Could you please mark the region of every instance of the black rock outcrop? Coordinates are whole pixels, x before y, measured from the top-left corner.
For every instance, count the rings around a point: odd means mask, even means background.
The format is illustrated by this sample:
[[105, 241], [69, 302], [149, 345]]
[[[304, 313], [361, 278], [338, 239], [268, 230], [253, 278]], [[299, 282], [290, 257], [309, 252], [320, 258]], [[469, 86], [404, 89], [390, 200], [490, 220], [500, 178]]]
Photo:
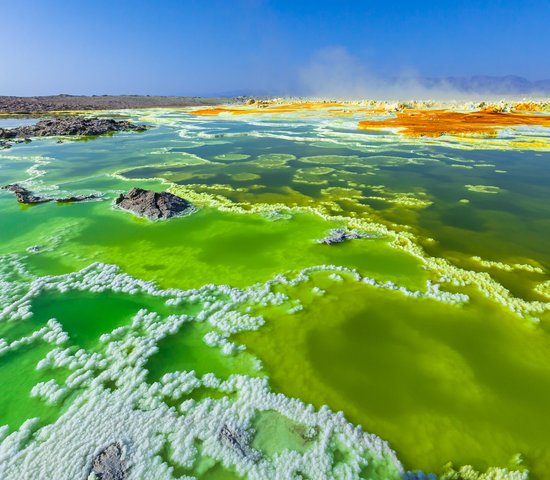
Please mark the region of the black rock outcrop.
[[168, 219], [173, 217], [191, 213], [195, 210], [192, 204], [186, 200], [170, 193], [166, 192], [156, 192], [139, 188], [133, 188], [126, 194], [121, 194], [115, 201], [115, 206], [151, 220]]
[[373, 235], [361, 233], [355, 230], [349, 230], [342, 228], [336, 228], [329, 231], [327, 236], [323, 239], [317, 240], [317, 243], [329, 245], [337, 244], [342, 243], [348, 240], [364, 238], [373, 238]]
[[66, 136], [95, 136], [122, 131], [144, 131], [147, 127], [144, 125], [137, 125], [127, 121], [119, 121], [111, 119], [93, 118], [88, 118], [76, 116], [70, 117], [61, 117], [39, 121], [35, 124], [22, 126], [8, 129], [0, 129], [0, 139], [17, 139], [33, 137]]
[[97, 479], [104, 480], [125, 480], [128, 476], [128, 468], [125, 460], [123, 456], [122, 444], [115, 442], [107, 447], [93, 458], [89, 474], [94, 474]]
[[96, 194], [84, 195], [78, 195], [66, 197], [51, 197], [36, 195], [24, 187], [18, 184], [11, 184], [1, 187], [14, 193], [18, 202], [24, 204], [34, 204], [45, 203], [54, 201], [60, 203], [68, 203], [96, 199], [100, 198], [100, 195]]
[[35, 195], [24, 187], [17, 184], [11, 184], [1, 187], [14, 193], [15, 193], [16, 198], [19, 203], [28, 204], [33, 204], [44, 203], [54, 200], [49, 198]]
[[249, 446], [250, 439], [248, 433], [242, 429], [230, 426], [224, 423], [218, 435], [218, 439], [239, 453], [243, 457], [254, 462], [259, 461], [261, 457], [260, 453]]

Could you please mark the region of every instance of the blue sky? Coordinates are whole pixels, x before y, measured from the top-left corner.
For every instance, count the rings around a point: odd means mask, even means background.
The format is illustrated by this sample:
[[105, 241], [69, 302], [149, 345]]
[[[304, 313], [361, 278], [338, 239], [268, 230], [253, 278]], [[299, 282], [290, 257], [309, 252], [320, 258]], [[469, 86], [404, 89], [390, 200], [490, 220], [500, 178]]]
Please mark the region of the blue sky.
[[331, 1], [191, 0], [107, 1], [21, 0], [3, 3], [0, 15], [0, 42], [4, 53], [0, 67], [0, 95], [70, 94], [123, 94], [204, 95], [243, 92], [298, 93], [311, 83], [307, 75], [317, 75], [316, 82], [322, 81], [325, 74], [340, 69], [346, 77], [407, 75], [420, 76], [520, 75], [532, 80], [550, 78], [550, 9], [548, 1], [368, 1], [340, 0]]

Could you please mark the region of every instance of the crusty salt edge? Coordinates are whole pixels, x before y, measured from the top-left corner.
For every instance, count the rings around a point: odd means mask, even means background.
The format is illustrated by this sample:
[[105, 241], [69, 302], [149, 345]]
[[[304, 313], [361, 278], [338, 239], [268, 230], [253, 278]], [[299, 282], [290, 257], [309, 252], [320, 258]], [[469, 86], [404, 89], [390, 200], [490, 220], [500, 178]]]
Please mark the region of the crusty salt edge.
[[[125, 292], [131, 294], [146, 294], [162, 298], [169, 304], [200, 301], [203, 307], [196, 317], [173, 315], [163, 318], [142, 308], [134, 317], [130, 326], [118, 328], [100, 338], [106, 348], [102, 353], [64, 348], [62, 340], [36, 367], [42, 369], [65, 367], [72, 371], [64, 385], [44, 381], [35, 386], [32, 393], [50, 403], [60, 402], [70, 390], [83, 389], [82, 393], [56, 423], [36, 430], [36, 422], [28, 421], [17, 431], [10, 434], [4, 429], [2, 433], [6, 437], [0, 446], [0, 472], [3, 476], [67, 478], [77, 478], [85, 475], [92, 455], [116, 440], [132, 446], [128, 458], [131, 478], [166, 478], [172, 469], [157, 456], [168, 438], [171, 449], [171, 460], [184, 466], [192, 465], [197, 453], [193, 446], [196, 439], [202, 440], [201, 453], [251, 479], [284, 478], [299, 470], [314, 478], [355, 478], [368, 460], [385, 463], [389, 478], [398, 478], [402, 473], [401, 465], [387, 444], [377, 437], [352, 426], [341, 413], [335, 414], [326, 406], [318, 411], [298, 400], [270, 392], [267, 379], [235, 375], [222, 382], [211, 373], [197, 379], [194, 372], [171, 372], [153, 384], [147, 385], [145, 366], [149, 357], [156, 352], [158, 340], [177, 331], [185, 321], [206, 321], [214, 328], [216, 348], [226, 348], [227, 336], [239, 332], [259, 329], [264, 318], [237, 311], [238, 307], [254, 305], [280, 305], [290, 299], [273, 288], [282, 285], [295, 286], [310, 280], [312, 275], [324, 271], [336, 281], [360, 281], [376, 288], [395, 290], [405, 295], [455, 303], [467, 301], [467, 296], [439, 290], [439, 286], [428, 282], [425, 292], [408, 290], [391, 282], [378, 282], [348, 268], [324, 265], [304, 269], [291, 279], [281, 274], [267, 282], [244, 289], [210, 285], [188, 291], [158, 289], [154, 283], [136, 279], [121, 272], [117, 266], [95, 263], [79, 271], [63, 275], [34, 278], [29, 289], [15, 304], [14, 308], [6, 307], [2, 313], [3, 320], [17, 321], [31, 314], [30, 305], [32, 298], [47, 290], [67, 291], [73, 290]], [[318, 438], [304, 454], [287, 450], [271, 458], [249, 459], [227, 442], [220, 441], [219, 433], [225, 424], [253, 434], [251, 423], [258, 411], [274, 410], [295, 422], [321, 429]], [[200, 402], [182, 398], [201, 385], [236, 395], [236, 401], [207, 399]], [[349, 451], [349, 461], [333, 465], [331, 445], [335, 438]], [[57, 323], [49, 326], [54, 344], [56, 338], [67, 339]], [[181, 401], [179, 408], [170, 408], [163, 402], [166, 397]], [[104, 383], [113, 381], [117, 388], [111, 392]], [[300, 302], [289, 302], [297, 308]], [[24, 265], [18, 267], [24, 275]]]
[[215, 185], [193, 184], [195, 185], [173, 185], [169, 188], [170, 192], [181, 196], [198, 205], [206, 205], [223, 211], [248, 214], [273, 212], [294, 213], [308, 213], [317, 215], [327, 220], [343, 222], [350, 228], [388, 237], [391, 241], [390, 246], [404, 251], [416, 257], [423, 262], [424, 266], [438, 276], [441, 283], [448, 283], [455, 286], [462, 286], [473, 285], [485, 296], [496, 302], [501, 304], [518, 316], [538, 322], [537, 316], [550, 309], [550, 302], [534, 301], [529, 301], [513, 296], [507, 289], [492, 278], [488, 273], [466, 270], [455, 266], [445, 259], [427, 255], [419, 244], [415, 235], [409, 232], [396, 232], [381, 224], [365, 219], [336, 215], [328, 211], [327, 206], [320, 205], [315, 207], [307, 206], [290, 206], [283, 204], [250, 204], [233, 202], [223, 195], [208, 193], [208, 190], [216, 189]]
[[[30, 290], [11, 308], [4, 309], [3, 317], [12, 321], [26, 317], [31, 313], [30, 306], [31, 300], [47, 289], [65, 292], [75, 289], [96, 292], [108, 290], [133, 294], [147, 294], [165, 298], [167, 303], [177, 304], [184, 300], [203, 302], [204, 307], [197, 320], [207, 321], [220, 332], [217, 338], [242, 331], [259, 329], [263, 322], [262, 318], [235, 311], [235, 307], [242, 304], [257, 303], [261, 305], [280, 304], [287, 300], [286, 295], [271, 290], [277, 285], [295, 286], [310, 279], [311, 274], [324, 271], [346, 276], [382, 288], [397, 289], [401, 288], [389, 282], [380, 285], [375, 280], [361, 277], [358, 273], [349, 269], [327, 265], [305, 269], [291, 280], [281, 275], [268, 282], [243, 290], [223, 286], [217, 287], [211, 285], [189, 291], [169, 290], [160, 290], [151, 282], [140, 281], [122, 273], [115, 266], [96, 263], [80, 271], [55, 277], [51, 276], [38, 278], [32, 281]], [[178, 330], [182, 323], [193, 319], [185, 315], [172, 315], [162, 320], [157, 313], [140, 310], [134, 318], [130, 327], [121, 327], [108, 334], [102, 335], [101, 340], [106, 346], [105, 354], [89, 353], [82, 349], [75, 352], [60, 345], [50, 351], [37, 367], [41, 369], [65, 367], [72, 371], [63, 386], [48, 382], [37, 384], [31, 394], [44, 398], [48, 403], [56, 403], [66, 395], [67, 389], [86, 388], [85, 396], [93, 397], [104, 390], [103, 383], [108, 380], [115, 382], [119, 389], [144, 388], [146, 372], [144, 366], [150, 355], [156, 351], [156, 344], [163, 337]], [[190, 371], [165, 375], [160, 381], [147, 388], [149, 393], [139, 397], [139, 404], [162, 408], [161, 396], [178, 396], [197, 387], [200, 383]], [[231, 420], [238, 425], [243, 425], [242, 416], [246, 406], [233, 407], [238, 418]], [[81, 396], [65, 415], [76, 414], [84, 401]], [[218, 459], [223, 459], [224, 449], [218, 445], [212, 445]], [[266, 393], [269, 397], [285, 404], [291, 401], [282, 395], [273, 397]], [[312, 461], [307, 459], [314, 454], [312, 450], [299, 462], [302, 469], [306, 467], [301, 463]], [[56, 322], [57, 336], [66, 341], [66, 334], [59, 332], [61, 327]], [[227, 390], [231, 384], [227, 381], [218, 385], [221, 390]], [[402, 293], [417, 295], [425, 294], [401, 289]], [[240, 382], [255, 382], [259, 380], [243, 377]], [[275, 408], [270, 404], [257, 407], [261, 410]], [[148, 336], [134, 335], [134, 331], [146, 331]], [[459, 301], [466, 301], [467, 297], [452, 297]], [[210, 376], [207, 385], [216, 385]], [[324, 465], [319, 459], [315, 459], [315, 465]], [[280, 461], [286, 464], [286, 458], [283, 454]], [[18, 437], [15, 431], [8, 439]], [[292, 454], [294, 465], [297, 461], [296, 455]], [[39, 431], [54, 429], [53, 425]], [[427, 295], [434, 295], [429, 287]], [[285, 414], [285, 409], [279, 408], [280, 413]], [[265, 466], [261, 468], [280, 468]], [[133, 347], [128, 355], [129, 346]], [[93, 444], [102, 444], [99, 440]]]
[[[129, 458], [133, 478], [163, 478], [169, 473], [170, 467], [158, 460], [157, 454], [163, 445], [159, 435], [172, 435], [175, 440], [182, 437], [203, 440], [202, 454], [207, 455], [251, 478], [287, 478], [289, 471], [289, 455], [293, 459], [290, 464], [316, 478], [332, 478], [329, 443], [332, 434], [341, 435], [343, 442], [353, 448], [350, 465], [337, 468], [356, 474], [365, 463], [364, 453], [384, 459], [397, 476], [402, 471], [399, 463], [387, 445], [378, 438], [355, 429], [339, 414], [334, 414], [326, 407], [317, 412], [299, 401], [271, 393], [266, 380], [236, 375], [221, 383], [211, 376], [205, 378], [205, 385], [216, 386], [222, 391], [234, 391], [239, 395], [234, 403], [224, 399], [193, 404], [188, 399], [179, 414], [162, 402], [163, 396], [178, 397], [203, 384], [192, 372], [176, 372], [163, 376], [160, 382], [149, 385], [145, 383], [147, 359], [156, 351], [158, 340], [178, 330], [183, 322], [192, 321], [187, 315], [171, 315], [163, 320], [157, 313], [140, 310], [132, 321], [131, 328], [121, 328], [102, 336], [101, 341], [107, 345], [104, 353], [89, 353], [81, 349], [74, 353], [68, 348], [58, 347], [49, 352], [38, 368], [64, 367], [73, 370], [63, 387], [51, 382], [39, 383], [33, 390], [33, 394], [53, 403], [62, 398], [68, 389], [85, 388], [84, 392], [55, 424], [41, 428], [33, 434], [32, 423], [27, 423], [18, 431], [8, 435], [0, 447], [0, 471], [4, 476], [76, 478], [86, 473], [86, 459], [101, 445], [106, 446], [115, 439], [135, 448]], [[235, 325], [225, 322], [219, 312], [229, 312], [227, 304], [217, 299], [215, 293], [221, 293], [232, 305], [257, 300], [263, 304], [280, 303], [286, 297], [269, 292], [271, 285], [259, 286], [257, 291], [208, 286], [194, 291], [159, 290], [151, 283], [133, 279], [109, 265], [95, 264], [72, 274], [36, 279], [24, 300], [11, 314], [16, 316], [29, 300], [46, 289], [102, 291], [108, 289], [133, 294], [146, 292], [150, 295], [180, 299], [198, 297], [207, 304], [212, 318], [210, 323], [223, 331], [239, 331], [258, 328], [258, 321], [246, 314], [234, 314]], [[274, 410], [296, 421], [322, 427], [323, 438], [302, 456], [285, 451], [274, 458], [252, 461], [219, 440], [219, 430], [227, 424], [246, 430], [257, 411]], [[103, 387], [106, 380], [115, 382], [118, 389], [111, 393]], [[179, 459], [175, 448], [172, 460], [185, 463], [185, 457]], [[304, 273], [294, 283], [305, 280], [308, 274]], [[144, 337], [135, 331], [148, 333]]]

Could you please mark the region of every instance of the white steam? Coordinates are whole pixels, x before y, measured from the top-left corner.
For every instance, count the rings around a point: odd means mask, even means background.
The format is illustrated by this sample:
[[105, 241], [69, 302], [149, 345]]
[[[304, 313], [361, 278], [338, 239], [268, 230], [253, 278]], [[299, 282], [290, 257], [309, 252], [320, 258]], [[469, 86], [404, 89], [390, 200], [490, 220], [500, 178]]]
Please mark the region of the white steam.
[[329, 47], [317, 51], [312, 57], [299, 71], [299, 80], [301, 87], [301, 94], [312, 97], [353, 100], [357, 99], [406, 100], [414, 99], [421, 100], [467, 100], [500, 98], [504, 95], [509, 98], [526, 96], [522, 91], [522, 81], [531, 83], [520, 77], [489, 77], [485, 76], [471, 77], [455, 77], [430, 79], [422, 76], [416, 70], [409, 68], [401, 71], [398, 76], [384, 77], [369, 68], [358, 58], [349, 53], [344, 47]]

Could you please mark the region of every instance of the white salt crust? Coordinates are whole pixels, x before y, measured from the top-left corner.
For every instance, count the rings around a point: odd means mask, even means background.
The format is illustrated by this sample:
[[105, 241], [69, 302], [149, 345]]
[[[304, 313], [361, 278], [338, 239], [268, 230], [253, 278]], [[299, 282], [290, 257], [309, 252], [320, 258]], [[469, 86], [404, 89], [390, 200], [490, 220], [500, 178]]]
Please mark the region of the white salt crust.
[[[285, 214], [307, 213], [319, 216], [330, 221], [340, 221], [349, 228], [375, 235], [379, 237], [387, 237], [391, 247], [404, 251], [420, 260], [424, 267], [439, 278], [439, 283], [462, 287], [472, 285], [483, 295], [495, 302], [501, 304], [513, 313], [522, 318], [526, 318], [535, 322], [540, 322], [538, 315], [550, 310], [550, 302], [534, 301], [529, 301], [513, 296], [510, 291], [493, 279], [488, 273], [462, 269], [453, 265], [448, 261], [442, 258], [428, 256], [419, 244], [416, 237], [411, 232], [396, 232], [383, 225], [365, 219], [336, 215], [332, 213], [339, 208], [336, 202], [321, 202], [315, 207], [307, 206], [293, 207], [283, 204], [254, 204], [236, 203], [218, 193], [209, 193], [225, 186], [222, 185], [192, 184], [194, 185], [173, 185], [169, 188], [170, 192], [188, 199], [198, 205], [207, 205], [221, 211], [245, 214], [266, 214], [273, 211], [279, 214]], [[353, 201], [353, 197], [346, 200]]]
[[[153, 283], [135, 279], [120, 272], [117, 266], [95, 263], [80, 271], [64, 275], [35, 278], [23, 289], [16, 281], [12, 284], [18, 293], [0, 314], [0, 321], [22, 321], [31, 316], [31, 300], [46, 291], [120, 292], [158, 297], [167, 304], [200, 303], [201, 309], [196, 316], [174, 314], [164, 317], [144, 309], [138, 311], [128, 326], [120, 327], [99, 337], [104, 348], [93, 352], [66, 346], [68, 336], [59, 323], [53, 319], [31, 335], [10, 343], [4, 342], [4, 348], [15, 349], [21, 344], [41, 338], [52, 345], [52, 349], [37, 365], [38, 369], [66, 368], [72, 371], [63, 385], [51, 380], [37, 384], [30, 393], [50, 404], [58, 404], [71, 392], [77, 389], [81, 392], [55, 423], [39, 428], [37, 419], [29, 419], [17, 431], [10, 433], [6, 427], [0, 429], [0, 475], [4, 478], [48, 478], [65, 479], [86, 478], [92, 457], [114, 442], [123, 444], [130, 479], [171, 479], [174, 464], [191, 469], [199, 456], [210, 458], [243, 477], [253, 479], [296, 479], [299, 472], [315, 479], [354, 479], [370, 463], [376, 464], [378, 472], [385, 471], [384, 478], [400, 478], [404, 473], [401, 464], [386, 442], [348, 422], [342, 412], [334, 413], [326, 405], [317, 410], [301, 401], [271, 392], [267, 379], [234, 374], [224, 381], [210, 373], [198, 378], [194, 371], [168, 372], [158, 382], [147, 383], [147, 361], [158, 349], [157, 344], [163, 338], [178, 331], [185, 322], [204, 322], [213, 329], [204, 336], [204, 341], [228, 355], [233, 354], [243, 347], [228, 340], [235, 333], [260, 329], [264, 322], [263, 317], [250, 315], [251, 307], [290, 304], [296, 312], [303, 305], [275, 290], [281, 286], [295, 286], [311, 280], [312, 275], [324, 272], [335, 281], [360, 281], [373, 287], [396, 291], [407, 296], [431, 298], [438, 301], [460, 303], [469, 300], [465, 295], [441, 291], [438, 285], [428, 282], [426, 292], [412, 291], [391, 282], [380, 283], [347, 268], [324, 265], [305, 269], [292, 279], [281, 274], [267, 282], [244, 289], [210, 285], [187, 291], [158, 289]], [[273, 411], [318, 433], [310, 440], [304, 454], [286, 449], [271, 457], [254, 449], [250, 444], [255, 434], [253, 422], [258, 412]], [[199, 401], [187, 397], [199, 387], [222, 392], [222, 398], [209, 398]], [[346, 452], [345, 461], [334, 462], [335, 444]], [[23, 263], [12, 257], [11, 262], [17, 264], [22, 278], [26, 274]], [[222, 432], [235, 432], [233, 438]]]

